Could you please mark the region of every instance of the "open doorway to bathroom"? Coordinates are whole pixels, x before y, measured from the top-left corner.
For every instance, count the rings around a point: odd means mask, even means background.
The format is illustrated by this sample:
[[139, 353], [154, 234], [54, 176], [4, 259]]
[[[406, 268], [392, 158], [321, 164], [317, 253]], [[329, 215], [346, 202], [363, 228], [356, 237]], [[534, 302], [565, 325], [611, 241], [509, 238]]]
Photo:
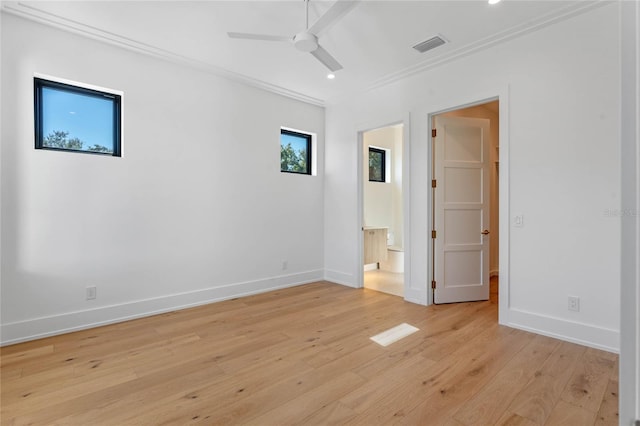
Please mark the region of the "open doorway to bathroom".
[[363, 278], [364, 287], [370, 289], [402, 297], [404, 296], [404, 264], [403, 181], [403, 123], [372, 130], [362, 133], [363, 177]]

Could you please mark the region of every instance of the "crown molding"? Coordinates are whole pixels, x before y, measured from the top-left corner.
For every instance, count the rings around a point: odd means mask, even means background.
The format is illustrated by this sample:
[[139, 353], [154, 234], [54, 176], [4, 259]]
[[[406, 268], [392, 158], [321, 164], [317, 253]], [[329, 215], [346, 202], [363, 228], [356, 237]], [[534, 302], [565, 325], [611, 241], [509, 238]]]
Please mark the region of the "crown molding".
[[346, 93], [326, 100], [324, 105], [332, 105], [354, 97], [354, 95], [366, 93], [389, 85], [414, 75], [440, 66], [466, 56], [476, 53], [536, 31], [606, 5], [617, 2], [613, 0], [589, 0], [572, 4], [561, 9], [492, 35], [444, 54], [430, 58], [416, 64], [386, 75], [370, 84], [351, 93]]
[[325, 100], [313, 97], [201, 61], [106, 31], [44, 11], [21, 2], [2, 1], [2, 12], [12, 14], [33, 21], [83, 36], [135, 52], [199, 70], [229, 80], [320, 107], [338, 103], [358, 95], [384, 87], [406, 78], [489, 48], [606, 5], [615, 3], [615, 0], [589, 0], [572, 4], [561, 9], [492, 35], [444, 54], [430, 58], [416, 64], [386, 75], [369, 84]]
[[232, 81], [317, 106], [324, 106], [324, 101], [295, 91], [219, 67], [206, 62], [194, 59], [148, 44], [144, 43], [110, 32], [47, 12], [21, 2], [3, 1], [1, 10], [3, 12], [69, 32], [122, 48], [131, 51], [192, 68]]

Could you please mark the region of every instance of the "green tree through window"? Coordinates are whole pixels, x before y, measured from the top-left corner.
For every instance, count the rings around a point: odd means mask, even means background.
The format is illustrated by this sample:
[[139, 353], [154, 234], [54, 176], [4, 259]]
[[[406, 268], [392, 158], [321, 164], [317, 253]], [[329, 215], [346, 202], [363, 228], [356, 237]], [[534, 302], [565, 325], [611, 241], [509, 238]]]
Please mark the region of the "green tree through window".
[[304, 174], [311, 174], [311, 135], [281, 129], [281, 172]]
[[385, 182], [386, 180], [385, 168], [386, 164], [386, 152], [385, 150], [372, 147], [369, 147], [369, 181], [374, 182]]
[[113, 151], [106, 147], [101, 145], [95, 144], [86, 148], [83, 148], [84, 142], [77, 138], [68, 138], [69, 132], [56, 130], [46, 136], [43, 142], [43, 146], [53, 148], [75, 150], [81, 150], [106, 153], [112, 153]]
[[299, 149], [297, 152], [292, 146], [290, 142], [285, 146], [281, 146], [281, 170], [284, 171], [300, 173], [305, 173], [307, 168], [306, 159], [306, 149]]

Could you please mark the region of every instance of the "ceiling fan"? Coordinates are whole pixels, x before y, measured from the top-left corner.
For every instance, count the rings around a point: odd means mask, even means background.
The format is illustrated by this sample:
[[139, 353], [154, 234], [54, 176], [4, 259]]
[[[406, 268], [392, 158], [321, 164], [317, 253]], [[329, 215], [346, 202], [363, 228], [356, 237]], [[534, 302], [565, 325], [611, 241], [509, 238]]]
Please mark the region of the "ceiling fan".
[[324, 65], [333, 72], [337, 71], [343, 68], [341, 64], [326, 50], [319, 44], [318, 39], [323, 32], [352, 9], [357, 4], [357, 0], [338, 0], [309, 28], [309, 0], [304, 0], [306, 7], [306, 29], [292, 36], [283, 36], [259, 34], [232, 32], [227, 33], [230, 38], [275, 41], [291, 42], [297, 50], [310, 53]]

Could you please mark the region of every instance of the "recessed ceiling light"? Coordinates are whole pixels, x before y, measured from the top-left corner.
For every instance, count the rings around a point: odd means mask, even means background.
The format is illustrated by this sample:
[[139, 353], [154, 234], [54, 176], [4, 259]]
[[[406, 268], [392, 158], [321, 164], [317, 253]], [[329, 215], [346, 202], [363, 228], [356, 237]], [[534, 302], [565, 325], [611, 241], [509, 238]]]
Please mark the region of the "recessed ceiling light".
[[333, 80], [331, 79], [335, 79], [335, 74], [331, 73], [327, 75], [327, 78]]
[[488, 2], [491, 6], [492, 5], [499, 3], [501, 0], [488, 0]]

